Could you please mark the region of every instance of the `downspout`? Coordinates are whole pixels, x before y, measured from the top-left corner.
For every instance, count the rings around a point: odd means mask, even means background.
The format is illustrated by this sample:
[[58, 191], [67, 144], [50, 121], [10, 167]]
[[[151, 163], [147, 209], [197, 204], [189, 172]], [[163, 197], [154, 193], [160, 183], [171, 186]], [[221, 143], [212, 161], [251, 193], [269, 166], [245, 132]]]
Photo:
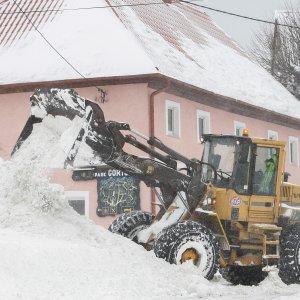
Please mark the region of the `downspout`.
[[[155, 108], [154, 103], [155, 97], [159, 94], [164, 92], [169, 89], [170, 85], [170, 80], [168, 79], [166, 80], [165, 81], [165, 85], [161, 88], [155, 91], [150, 94], [149, 103], [149, 137], [155, 136], [155, 127], [154, 108]], [[150, 198], [151, 202], [151, 211], [154, 215], [155, 213], [155, 204], [154, 206], [155, 198], [155, 194], [153, 190], [151, 190], [151, 194]], [[153, 148], [155, 147], [151, 146], [152, 149], [155, 149]]]

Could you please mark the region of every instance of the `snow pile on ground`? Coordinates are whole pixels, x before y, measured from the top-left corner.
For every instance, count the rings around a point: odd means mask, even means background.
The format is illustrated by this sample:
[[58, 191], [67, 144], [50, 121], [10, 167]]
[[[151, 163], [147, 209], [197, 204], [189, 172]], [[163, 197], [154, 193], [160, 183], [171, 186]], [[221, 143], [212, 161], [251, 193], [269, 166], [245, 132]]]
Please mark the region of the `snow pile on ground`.
[[155, 257], [153, 252], [147, 252], [141, 247], [120, 236], [112, 234], [105, 229], [78, 215], [65, 201], [63, 187], [49, 183], [47, 166], [49, 162], [60, 157], [59, 142], [61, 131], [51, 121], [37, 125], [39, 129], [34, 131], [11, 160], [0, 163], [0, 283], [0, 299], [112, 299], [195, 299], [199, 298], [214, 299], [250, 298], [255, 299], [284, 299], [286, 294], [291, 299], [298, 299], [300, 292], [300, 286], [287, 286], [280, 281], [277, 275], [271, 276], [258, 287], [234, 287], [217, 277], [213, 282], [208, 282], [193, 265], [187, 264], [179, 266], [171, 265]]

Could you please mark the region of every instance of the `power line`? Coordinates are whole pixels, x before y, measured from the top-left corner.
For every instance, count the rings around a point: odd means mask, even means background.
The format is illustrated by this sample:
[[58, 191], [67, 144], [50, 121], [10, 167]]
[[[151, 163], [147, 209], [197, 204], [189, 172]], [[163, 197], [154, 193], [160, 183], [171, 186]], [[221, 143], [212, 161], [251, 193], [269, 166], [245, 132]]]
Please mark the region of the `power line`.
[[[13, 0], [13, 1], [24, 15], [26, 18], [35, 29], [49, 46], [61, 57], [61, 59], [65, 61], [78, 75], [85, 79], [87, 79], [87, 77], [86, 77], [71, 64], [48, 40], [38, 29], [35, 25], [27, 15], [22, 9], [19, 5], [15, 0]], [[100, 88], [96, 86], [93, 86], [100, 92], [104, 91]]]
[[[27, 13], [38, 12], [50, 12], [54, 11], [75, 10], [91, 9], [102, 8], [110, 8], [119, 7], [134, 6], [157, 5], [161, 5], [166, 3], [160, 3], [155, 2], [151, 3], [131, 4], [118, 5], [114, 5], [98, 7], [77, 8], [71, 9], [61, 9], [51, 10], [29, 11], [23, 11], [19, 4], [14, 0], [13, 1], [20, 11], [18, 12], [13, 12], [16, 13], [20, 13], [24, 15], [29, 22], [35, 29], [49, 46], [58, 54], [61, 58], [63, 60], [81, 77], [85, 79], [89, 79], [86, 77], [58, 51], [42, 33], [38, 28], [32, 21], [28, 16]], [[240, 15], [219, 10], [211, 8], [201, 5], [187, 1], [181, 0], [178, 1], [180, 2], [201, 7], [224, 13], [231, 15], [248, 19], [267, 23], [276, 25], [274, 24], [276, 23], [267, 21], [254, 18], [252, 18]], [[277, 25], [286, 26], [300, 29], [300, 27], [294, 26], [290, 26], [285, 24], [281, 24], [277, 23]], [[100, 87], [94, 86], [98, 91], [101, 91]], [[3, 14], [5, 13], [0, 13]]]
[[[146, 3], [126, 4], [115, 5], [97, 6], [88, 7], [70, 8], [53, 9], [41, 10], [33, 10], [27, 11], [5, 12], [1, 12], [0, 15], [11, 15], [15, 14], [32, 13], [52, 12], [74, 11], [86, 10], [99, 9], [111, 8], [130, 7], [142, 6], [157, 5], [164, 5], [167, 3], [161, 2], [148, 2], [150, 3]], [[14, 3], [16, 3], [14, 0]]]
[[[180, 2], [203, 8], [214, 11], [233, 16], [250, 20], [275, 25], [275, 24], [275, 22], [265, 20], [251, 17], [246, 16], [234, 13], [216, 9], [202, 5], [188, 1], [182, 0], [180, 0]], [[300, 29], [300, 27], [298, 26], [289, 25], [287, 24], [277, 23], [276, 25], [281, 26], [283, 26], [296, 29]]]
[[[167, 3], [163, 2], [150, 2], [148, 3], [125, 4], [116, 5], [98, 6], [87, 7], [71, 8], [54, 9], [40, 10], [38, 10], [22, 11], [18, 4], [18, 9], [19, 7], [20, 11], [12, 12], [0, 12], [0, 15], [7, 15], [33, 13], [53, 12], [74, 11], [87, 10], [100, 9], [111, 8], [134, 7], [140, 6], [159, 5], [164, 5]], [[238, 14], [222, 10], [213, 8], [195, 3], [191, 2], [192, 0], [191, 1], [179, 0], [179, 2], [184, 3], [203, 8], [213, 11], [229, 15], [254, 21], [270, 24], [275, 25], [275, 22], [265, 20]], [[279, 23], [277, 23], [278, 26], [282, 26], [296, 29], [300, 29], [300, 27], [298, 26], [291, 25]], [[13, 0], [15, 4], [17, 3]]]
[[22, 9], [19, 5], [15, 0], [12, 1], [17, 5], [20, 10], [24, 15], [30, 23], [41, 36], [48, 45], [64, 60], [74, 71], [82, 77], [86, 79], [85, 76], [78, 71], [63, 55], [58, 52], [58, 51], [46, 38], [38, 29], [35, 25], [27, 15]]

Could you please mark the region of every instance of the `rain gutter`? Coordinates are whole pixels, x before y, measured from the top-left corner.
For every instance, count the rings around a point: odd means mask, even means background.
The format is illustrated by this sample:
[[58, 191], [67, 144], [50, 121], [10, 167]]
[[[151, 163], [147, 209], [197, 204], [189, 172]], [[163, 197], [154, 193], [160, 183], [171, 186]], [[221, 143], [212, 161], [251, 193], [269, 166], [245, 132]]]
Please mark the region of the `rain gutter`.
[[[164, 79], [165, 83], [164, 86], [155, 91], [150, 94], [149, 101], [149, 137], [151, 137], [155, 136], [155, 117], [154, 119], [155, 100], [157, 96], [158, 95], [165, 92], [169, 89], [170, 85], [170, 79]], [[151, 211], [154, 215], [155, 213], [155, 193], [152, 188], [151, 190], [151, 194], [150, 198], [151, 204]], [[153, 149], [155, 148], [153, 146], [149, 146]]]

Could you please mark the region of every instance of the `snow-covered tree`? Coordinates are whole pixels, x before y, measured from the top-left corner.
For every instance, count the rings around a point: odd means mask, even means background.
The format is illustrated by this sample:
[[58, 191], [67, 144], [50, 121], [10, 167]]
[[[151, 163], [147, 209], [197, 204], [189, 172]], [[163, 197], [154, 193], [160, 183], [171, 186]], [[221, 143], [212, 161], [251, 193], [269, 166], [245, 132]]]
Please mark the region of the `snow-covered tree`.
[[[292, 7], [291, 5], [286, 5], [286, 10], [277, 11], [275, 15], [275, 25], [263, 25], [256, 34], [252, 45], [251, 52], [257, 62], [267, 70], [293, 94], [300, 100], [300, 5], [296, 7]], [[281, 26], [285, 24], [289, 26]]]

